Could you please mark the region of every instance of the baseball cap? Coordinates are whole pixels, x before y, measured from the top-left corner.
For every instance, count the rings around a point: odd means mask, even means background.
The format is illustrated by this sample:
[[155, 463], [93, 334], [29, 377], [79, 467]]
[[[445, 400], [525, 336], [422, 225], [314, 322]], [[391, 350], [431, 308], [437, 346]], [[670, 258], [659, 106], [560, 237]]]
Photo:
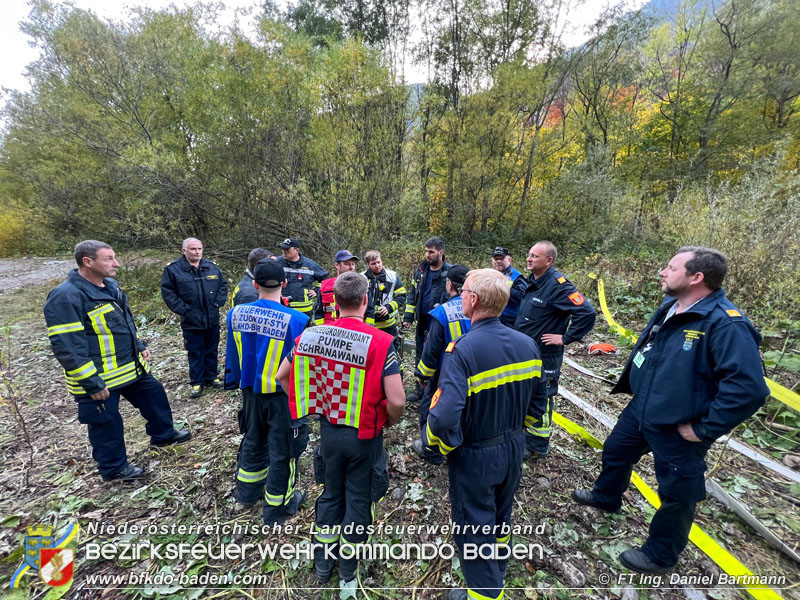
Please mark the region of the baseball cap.
[[469, 270], [466, 266], [457, 264], [450, 267], [447, 273], [447, 277], [456, 287], [461, 288], [465, 281]]
[[276, 261], [269, 258], [265, 258], [258, 262], [253, 271], [254, 279], [259, 286], [270, 288], [279, 287], [285, 280], [285, 273], [283, 267]]
[[335, 253], [334, 262], [340, 262], [347, 261], [353, 259], [357, 261], [359, 258], [355, 256], [348, 250], [341, 250]]
[[496, 247], [492, 253], [492, 256], [510, 256], [510, 252], [507, 248], [498, 246], [499, 247]]
[[291, 238], [286, 238], [281, 244], [281, 248], [283, 249], [287, 249], [291, 247], [293, 247], [300, 248], [300, 244], [298, 240], [290, 237]]

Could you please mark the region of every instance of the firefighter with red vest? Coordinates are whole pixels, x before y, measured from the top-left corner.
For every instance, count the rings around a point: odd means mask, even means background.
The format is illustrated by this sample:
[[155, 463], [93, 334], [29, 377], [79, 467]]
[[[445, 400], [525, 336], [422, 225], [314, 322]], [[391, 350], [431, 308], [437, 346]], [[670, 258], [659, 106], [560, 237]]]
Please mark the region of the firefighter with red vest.
[[[383, 427], [396, 423], [401, 417], [406, 403], [399, 366], [391, 336], [365, 323], [364, 318], [368, 302], [368, 280], [357, 272], [347, 272], [337, 277], [334, 287], [339, 313], [336, 323], [309, 328], [299, 337], [292, 354], [283, 361], [277, 375], [282, 386], [289, 391], [289, 408], [293, 420], [309, 414], [319, 414], [324, 491], [317, 501], [315, 524], [312, 530], [312, 542], [319, 545], [315, 548], [316, 578], [321, 585], [331, 578], [336, 555], [339, 559], [340, 588], [355, 589], [357, 561], [354, 545], [367, 542], [366, 528], [372, 524], [374, 503], [382, 498], [389, 486], [387, 454], [383, 446]], [[346, 553], [342, 551], [344, 546], [351, 546]]]
[[[315, 306], [314, 313], [314, 322], [316, 325], [331, 324], [337, 319], [338, 313], [334, 291], [334, 285], [337, 277], [343, 273], [354, 271], [356, 263], [359, 259], [358, 257], [353, 255], [350, 251], [345, 249], [337, 252], [334, 257], [334, 265], [336, 273], [336, 277], [328, 278], [322, 282]], [[374, 307], [368, 306], [365, 322], [369, 324], [374, 324]]]

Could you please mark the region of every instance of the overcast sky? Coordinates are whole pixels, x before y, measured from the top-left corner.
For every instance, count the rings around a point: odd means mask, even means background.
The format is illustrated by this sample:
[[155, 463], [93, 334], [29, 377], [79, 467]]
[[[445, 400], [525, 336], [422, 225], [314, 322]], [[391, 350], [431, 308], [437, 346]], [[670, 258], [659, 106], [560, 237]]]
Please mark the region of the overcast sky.
[[[3, 18], [0, 22], [0, 46], [3, 58], [0, 62], [0, 85], [5, 88], [23, 90], [31, 89], [24, 76], [25, 66], [37, 59], [37, 51], [29, 46], [30, 39], [20, 31], [19, 23], [28, 16], [29, 10], [26, 0], [3, 0]], [[181, 7], [194, 4], [194, 1], [179, 0], [73, 0], [74, 6], [91, 11], [104, 18], [117, 19], [126, 16], [128, 7], [146, 6], [155, 9], [165, 8], [171, 4]], [[571, 40], [576, 44], [583, 42], [585, 28], [610, 4], [618, 4], [620, 0], [586, 0], [581, 9], [570, 11], [570, 26], [575, 30]], [[226, 9], [221, 26], [234, 21], [236, 9], [245, 9], [260, 6], [259, 0], [221, 0]], [[423, 69], [406, 61], [404, 72], [407, 83], [423, 82], [425, 78]], [[625, 0], [629, 6], [640, 6], [645, 0]], [[287, 5], [288, 0], [279, 0], [278, 5]], [[410, 36], [412, 40], [420, 35], [418, 31]]]

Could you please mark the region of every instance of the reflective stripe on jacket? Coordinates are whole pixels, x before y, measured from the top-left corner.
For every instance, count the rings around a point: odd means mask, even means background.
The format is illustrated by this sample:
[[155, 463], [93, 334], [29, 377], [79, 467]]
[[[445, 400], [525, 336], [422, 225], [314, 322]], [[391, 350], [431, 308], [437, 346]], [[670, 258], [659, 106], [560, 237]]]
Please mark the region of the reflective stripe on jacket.
[[292, 419], [297, 419], [309, 414], [322, 414], [333, 424], [358, 428], [358, 439], [371, 439], [379, 435], [387, 419], [385, 395], [383, 389], [383, 371], [387, 355], [393, 340], [392, 336], [358, 320], [346, 318], [337, 320], [336, 325], [323, 325], [306, 330], [296, 342], [290, 379], [289, 404]]
[[129, 384], [149, 371], [149, 366], [140, 354], [146, 347], [139, 339], [126, 296], [120, 289], [116, 280], [105, 278], [103, 288], [94, 285], [80, 275], [77, 269], [73, 269], [66, 280], [49, 293], [44, 309], [44, 314], [48, 330], [48, 337], [54, 354], [64, 370], [68, 391], [75, 396], [84, 396]]

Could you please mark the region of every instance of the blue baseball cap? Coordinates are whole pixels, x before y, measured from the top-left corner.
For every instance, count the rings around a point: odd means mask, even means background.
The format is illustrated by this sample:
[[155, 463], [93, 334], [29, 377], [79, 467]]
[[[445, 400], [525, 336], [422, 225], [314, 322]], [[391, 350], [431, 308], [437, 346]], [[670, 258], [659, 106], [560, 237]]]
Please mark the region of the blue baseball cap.
[[359, 259], [358, 257], [353, 255], [349, 250], [340, 250], [335, 254], [334, 261], [337, 262], [342, 262], [347, 261], [352, 259], [358, 261]]

